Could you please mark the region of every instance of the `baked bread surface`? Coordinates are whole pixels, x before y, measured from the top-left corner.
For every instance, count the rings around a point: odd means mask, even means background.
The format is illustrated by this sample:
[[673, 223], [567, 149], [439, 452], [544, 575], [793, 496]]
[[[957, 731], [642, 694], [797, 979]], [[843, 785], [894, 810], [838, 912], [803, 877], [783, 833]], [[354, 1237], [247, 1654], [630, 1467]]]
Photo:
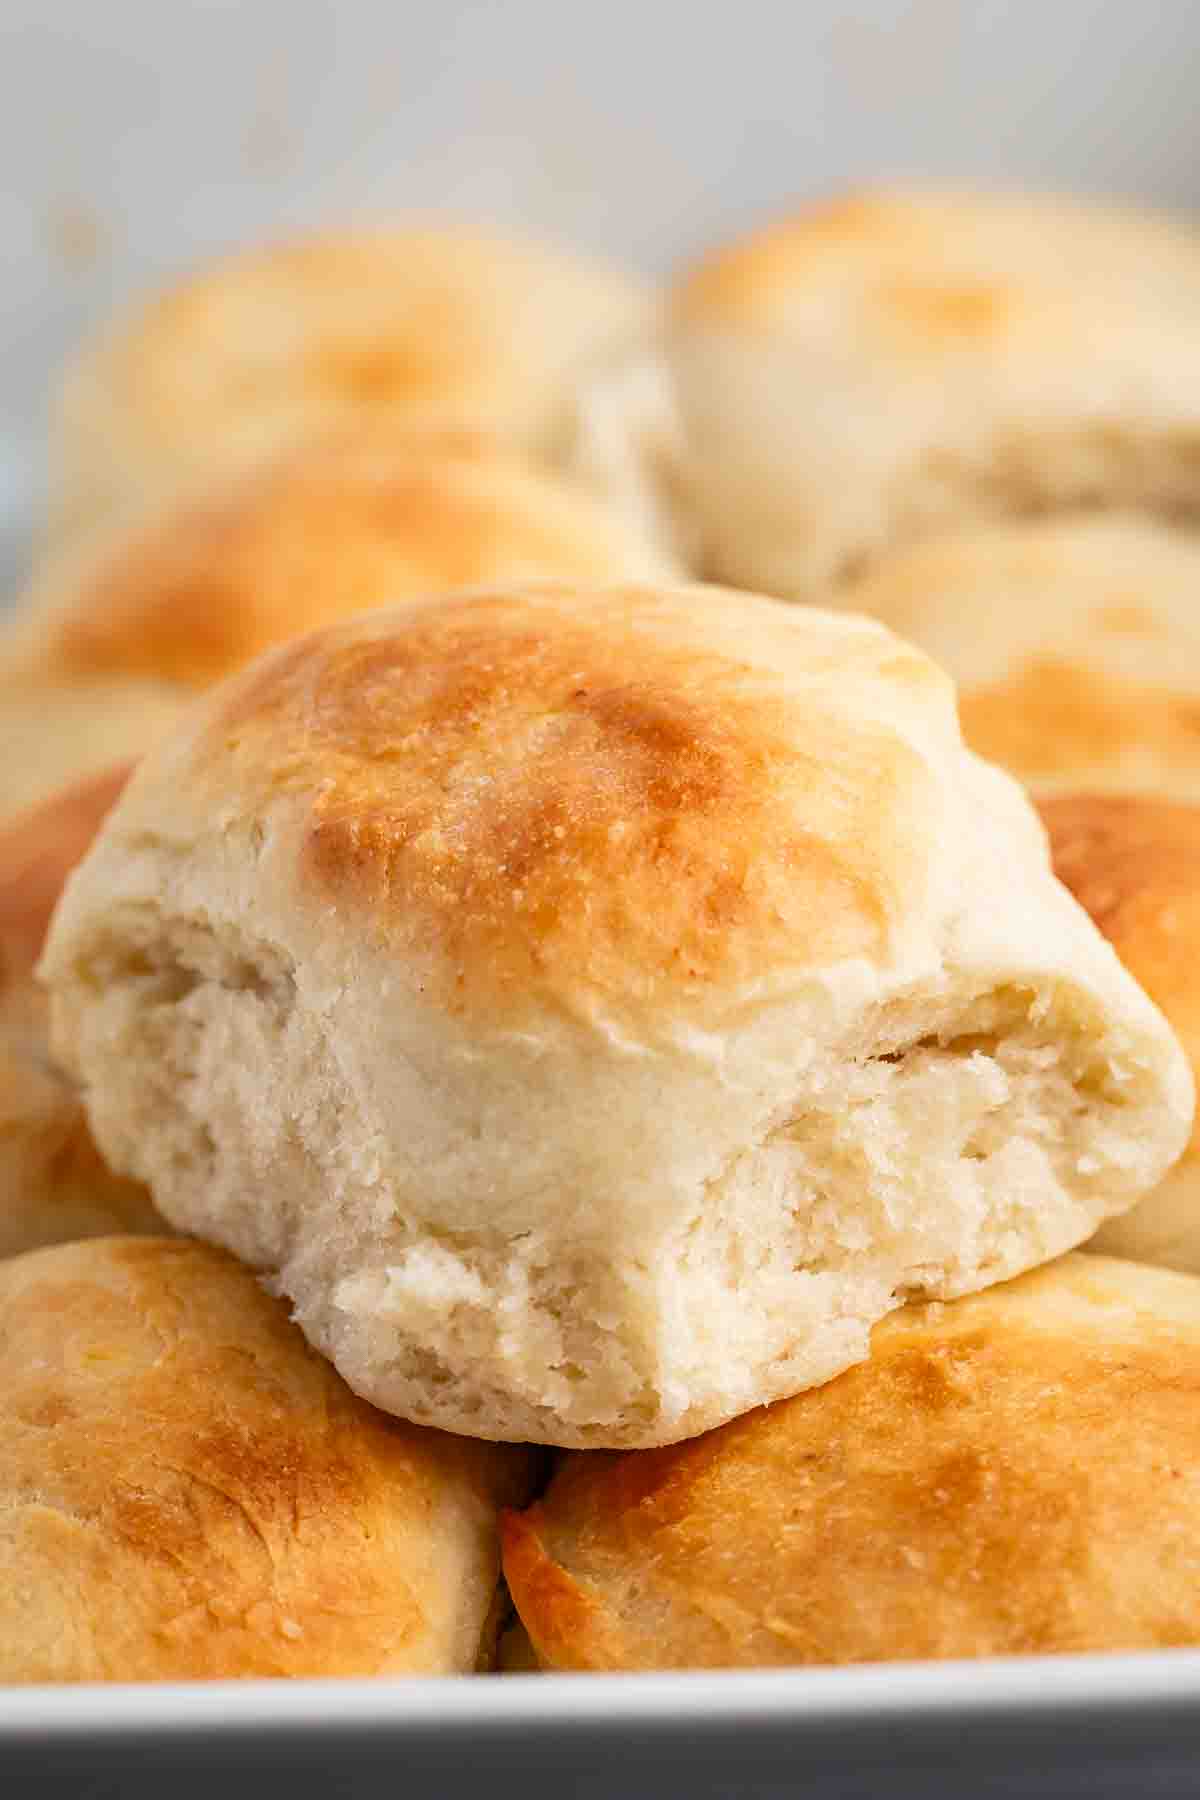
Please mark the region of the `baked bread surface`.
[[524, 1450], [473, 1443], [388, 1420], [355, 1398], [245, 1268], [212, 1247], [170, 1240], [110, 1238], [34, 1252], [0, 1264], [0, 1682], [15, 1683], [460, 1673], [477, 1667], [498, 1579], [497, 1506], [528, 1497], [531, 1458]]
[[1200, 576], [1200, 542], [1186, 529], [1144, 517], [1116, 514], [996, 525], [953, 532], [886, 555], [866, 578], [846, 588], [845, 604], [878, 618], [931, 655], [956, 679], [964, 736], [978, 753], [998, 762], [1040, 794], [1085, 789], [1200, 800], [1200, 619], [1195, 602]]
[[[1062, 794], [1041, 802], [1056, 873], [1089, 913], [1142, 987], [1164, 1012], [1195, 1070], [1200, 1067], [1200, 807], [1143, 796]], [[1200, 1138], [1195, 1131], [1185, 1153], [1157, 1188], [1126, 1215], [1105, 1222], [1090, 1246], [1120, 1256], [1200, 1273]]]
[[70, 778], [144, 751], [173, 725], [195, 692], [230, 674], [274, 643], [374, 607], [464, 584], [555, 577], [584, 581], [670, 577], [676, 566], [635, 531], [586, 496], [482, 434], [427, 435], [401, 439], [363, 427], [278, 453], [257, 468], [213, 480], [124, 516], [45, 560], [0, 646], [0, 813], [31, 803]]
[[541, 1666], [549, 1671], [759, 1667], [1167, 1648], [1200, 1642], [1200, 1598], [1193, 1558], [1200, 1459], [1200, 1284], [1192, 1277], [1097, 1256], [1072, 1255], [1013, 1282], [948, 1304], [910, 1305], [874, 1329], [871, 1360], [817, 1390], [757, 1411], [689, 1443], [639, 1454], [579, 1453], [564, 1458], [544, 1498], [504, 1521], [506, 1579]]
[[49, 1050], [48, 997], [33, 976], [49, 921], [67, 875], [84, 854], [129, 777], [126, 764], [74, 785], [0, 829], [0, 1257], [58, 1242], [113, 1233], [168, 1231], [143, 1184], [114, 1174], [103, 1161], [92, 1138], [78, 1090], [54, 1064]]
[[59, 540], [148, 497], [253, 466], [267, 456], [346, 427], [379, 427], [390, 432], [481, 430], [532, 454], [552, 458], [576, 370], [645, 326], [653, 304], [641, 282], [623, 271], [548, 247], [507, 239], [469, 227], [415, 222], [320, 233], [243, 250], [172, 283], [84, 346], [64, 373], [52, 403], [52, 526]]
[[792, 599], [817, 600], [893, 547], [957, 526], [1068, 510], [1121, 508], [1194, 521], [1199, 507], [1200, 367], [1195, 348], [1200, 310], [1200, 239], [1181, 222], [1053, 196], [902, 187], [853, 193], [805, 208], [716, 249], [682, 272], [671, 293], [661, 343], [671, 389], [682, 501], [706, 576]]
[[62, 900], [42, 968], [54, 992], [57, 1049], [83, 1085], [96, 1138], [115, 1168], [146, 1181], [174, 1225], [225, 1244], [287, 1292], [303, 1327], [359, 1391], [403, 1416], [482, 1436], [575, 1445], [663, 1443], [829, 1377], [865, 1354], [870, 1325], [909, 1293], [952, 1294], [994, 1282], [1078, 1243], [1163, 1176], [1191, 1129], [1191, 1074], [1166, 1026], [1050, 871], [1042, 829], [1015, 784], [962, 749], [950, 683], [927, 659], [872, 623], [703, 588], [545, 586], [443, 597], [368, 616], [280, 648], [207, 698], [139, 771]]

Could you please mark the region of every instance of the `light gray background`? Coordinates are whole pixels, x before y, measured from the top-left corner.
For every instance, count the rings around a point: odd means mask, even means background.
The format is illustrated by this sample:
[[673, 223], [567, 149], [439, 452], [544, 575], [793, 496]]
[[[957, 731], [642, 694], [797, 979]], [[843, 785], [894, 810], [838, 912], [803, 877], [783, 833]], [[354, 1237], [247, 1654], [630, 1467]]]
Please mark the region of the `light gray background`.
[[338, 214], [433, 206], [528, 227], [661, 269], [714, 234], [802, 195], [854, 178], [908, 174], [1032, 182], [1192, 205], [1200, 201], [1200, 124], [1197, 119], [1200, 6], [1195, 0], [856, 0], [593, 0], [109, 0], [0, 0], [0, 243], [4, 248], [0, 350], [0, 551], [13, 567], [23, 522], [38, 503], [43, 395], [54, 366], [91, 321], [155, 278], [239, 240]]

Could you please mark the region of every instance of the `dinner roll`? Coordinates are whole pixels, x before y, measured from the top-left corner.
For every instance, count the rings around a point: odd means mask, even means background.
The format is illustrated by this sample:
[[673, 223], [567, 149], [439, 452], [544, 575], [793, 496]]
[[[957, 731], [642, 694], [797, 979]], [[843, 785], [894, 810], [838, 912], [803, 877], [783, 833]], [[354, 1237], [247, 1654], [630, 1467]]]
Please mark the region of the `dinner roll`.
[[0, 1259], [49, 1245], [119, 1233], [170, 1234], [143, 1184], [112, 1173], [97, 1149], [76, 1091], [55, 1067], [37, 1054], [36, 1048], [0, 1032]]
[[241, 468], [284, 447], [360, 422], [393, 430], [464, 428], [487, 431], [536, 454], [553, 452], [576, 371], [644, 327], [653, 307], [643, 284], [622, 271], [537, 244], [515, 242], [464, 226], [415, 223], [389, 229], [349, 228], [248, 249], [185, 277], [86, 345], [66, 372], [55, 400], [52, 437], [53, 527], [60, 536], [146, 495]]
[[845, 593], [846, 604], [873, 615], [922, 647], [957, 679], [964, 736], [978, 752], [1002, 764], [1040, 792], [1086, 788], [1152, 792], [1200, 802], [1200, 539], [1158, 521], [1118, 515], [1048, 520], [968, 529], [893, 552]]
[[653, 1453], [568, 1456], [539, 1504], [503, 1520], [505, 1574], [541, 1666], [557, 1671], [785, 1666], [1159, 1648], [1200, 1643], [1200, 1591], [1194, 1559], [1200, 1520], [1200, 1286], [1194, 1277], [1076, 1254], [1004, 1286], [948, 1304], [910, 1305], [875, 1328], [870, 1361], [817, 1390], [753, 1413], [697, 1440]]
[[194, 691], [229, 673], [272, 643], [373, 606], [463, 584], [517, 580], [542, 575], [588, 580], [660, 576], [673, 565], [597, 503], [495, 446], [392, 442], [378, 433], [358, 433], [282, 455], [258, 470], [152, 513], [138, 525], [101, 533], [43, 570], [0, 658], [0, 813], [30, 802], [74, 775], [142, 751], [174, 722]]
[[873, 623], [702, 587], [589, 589], [562, 584], [428, 600], [329, 629], [272, 653], [212, 695], [139, 771], [61, 901], [41, 968], [53, 991], [57, 1048], [86, 1087], [90, 1121], [112, 1166], [148, 1182], [166, 1217], [270, 1273], [306, 1331], [357, 1390], [392, 1412], [474, 1435], [576, 1445], [647, 1445], [689, 1436], [759, 1403], [827, 1379], [866, 1353], [870, 1325], [908, 1293], [951, 1294], [987, 1284], [1072, 1246], [1158, 1181], [1188, 1140], [1192, 1078], [1169, 1029], [1050, 871], [1043, 832], [1016, 784], [962, 750], [950, 681], [922, 656]]
[[[1164, 1012], [1187, 1053], [1194, 1072], [1200, 1068], [1200, 807], [1134, 797], [1063, 795], [1042, 803], [1056, 873], [1091, 915], [1133, 975]], [[1200, 1134], [1197, 1130], [1184, 1156], [1158, 1187], [1128, 1214], [1105, 1223], [1091, 1247], [1136, 1259], [1200, 1273]]]
[[1046, 196], [899, 189], [855, 194], [803, 209], [703, 258], [679, 278], [670, 297], [664, 344], [682, 453], [686, 505], [701, 537], [701, 566], [713, 578], [795, 599], [815, 599], [895, 545], [956, 524], [1078, 508], [1124, 507], [1195, 520], [1200, 508], [1200, 238], [1164, 219]]
[[45, 995], [32, 976], [42, 950], [49, 923], [66, 878], [91, 845], [103, 821], [125, 787], [133, 765], [126, 763], [70, 785], [48, 800], [0, 828], [0, 1026], [9, 1031], [45, 1037]]
[[38, 648], [31, 655], [23, 624], [9, 637], [0, 629], [0, 823], [52, 797], [64, 787], [132, 758], [163, 735], [178, 718], [184, 699], [175, 684], [132, 678], [81, 680], [57, 673]]
[[163, 1239], [110, 1238], [30, 1253], [0, 1265], [0, 1684], [464, 1673], [491, 1659], [498, 1571], [497, 1507], [528, 1498], [531, 1454], [523, 1448], [488, 1446], [399, 1424], [358, 1401], [247, 1271], [209, 1246]]
[[53, 1064], [49, 1051], [46, 995], [33, 976], [51, 914], [66, 876], [82, 856], [127, 779], [129, 769], [123, 767], [74, 786], [0, 830], [0, 1258], [47, 1244], [116, 1232], [168, 1231], [143, 1185], [110, 1172], [95, 1147], [77, 1090]]

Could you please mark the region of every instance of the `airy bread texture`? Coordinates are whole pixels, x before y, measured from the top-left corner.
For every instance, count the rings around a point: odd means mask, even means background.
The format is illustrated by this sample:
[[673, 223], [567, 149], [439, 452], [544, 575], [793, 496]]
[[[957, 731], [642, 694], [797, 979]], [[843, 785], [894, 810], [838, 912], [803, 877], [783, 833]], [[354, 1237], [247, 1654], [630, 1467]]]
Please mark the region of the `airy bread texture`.
[[0, 831], [0, 1258], [57, 1242], [118, 1232], [168, 1232], [143, 1185], [110, 1172], [95, 1148], [78, 1091], [52, 1063], [48, 1041], [47, 998], [33, 976], [51, 914], [68, 873], [85, 853], [129, 775], [124, 767], [74, 786]]
[[875, 1328], [871, 1360], [818, 1390], [754, 1413], [695, 1441], [652, 1453], [573, 1455], [564, 1460], [540, 1503], [503, 1521], [505, 1575], [539, 1662], [545, 1669], [618, 1671], [783, 1666], [1162, 1648], [1200, 1643], [1200, 1604], [1194, 1550], [1200, 1512], [1200, 1284], [1193, 1277], [1077, 1254], [975, 1298], [906, 1308]]
[[1082, 789], [1154, 793], [1200, 802], [1200, 538], [1158, 520], [1115, 515], [973, 528], [894, 552], [844, 592], [845, 604], [872, 615], [921, 646], [957, 680], [963, 733], [972, 747], [1042, 793]]
[[98, 533], [44, 566], [0, 657], [0, 812], [33, 802], [71, 777], [145, 750], [173, 724], [195, 691], [234, 671], [270, 645], [375, 606], [461, 585], [548, 576], [589, 581], [669, 576], [675, 566], [598, 503], [485, 440], [418, 439], [401, 442], [364, 430], [280, 455], [259, 469], [151, 511], [137, 523]]
[[491, 1660], [498, 1572], [497, 1509], [530, 1495], [531, 1453], [520, 1448], [487, 1446], [398, 1424], [357, 1400], [247, 1271], [209, 1246], [167, 1240], [112, 1238], [31, 1253], [0, 1264], [0, 1684], [459, 1673]]
[[54, 403], [52, 458], [55, 532], [61, 537], [159, 491], [239, 470], [277, 451], [350, 425], [380, 426], [390, 431], [483, 429], [534, 455], [553, 454], [577, 372], [647, 326], [654, 304], [643, 285], [625, 272], [536, 244], [514, 242], [469, 227], [413, 224], [321, 234], [247, 250], [180, 280], [84, 349], [65, 373]]
[[204, 702], [138, 773], [61, 901], [41, 969], [53, 989], [57, 1047], [83, 1083], [96, 1137], [115, 1167], [146, 1181], [169, 1219], [270, 1272], [308, 1334], [359, 1391], [392, 1412], [470, 1434], [579, 1446], [662, 1444], [829, 1377], [866, 1354], [869, 1326], [908, 1294], [955, 1294], [998, 1280], [1079, 1242], [1163, 1177], [1191, 1129], [1192, 1077], [1169, 1029], [1050, 871], [1043, 832], [1016, 785], [962, 749], [950, 681], [925, 658], [870, 622], [706, 588], [547, 587], [443, 597], [327, 630], [273, 652]]
[[[1112, 944], [1124, 964], [1163, 1011], [1187, 1053], [1194, 1072], [1200, 1071], [1200, 807], [1133, 797], [1078, 795], [1054, 797], [1042, 804], [1055, 870]], [[1152, 1193], [1128, 1214], [1105, 1223], [1090, 1246], [1134, 1259], [1200, 1273], [1200, 1133], [1197, 1129], [1183, 1158]]]
[[[1200, 237], [1170, 221], [1051, 197], [902, 189], [854, 194], [807, 208], [705, 257], [674, 284], [660, 346], [670, 393], [650, 442], [671, 444], [670, 479], [698, 541], [698, 566], [708, 577], [794, 599], [816, 600], [893, 546], [954, 525], [1069, 509], [1121, 507], [1194, 520], [1200, 512]], [[628, 488], [629, 453], [614, 440], [609, 455], [617, 496]], [[633, 408], [629, 437], [635, 445], [648, 434], [644, 410]]]

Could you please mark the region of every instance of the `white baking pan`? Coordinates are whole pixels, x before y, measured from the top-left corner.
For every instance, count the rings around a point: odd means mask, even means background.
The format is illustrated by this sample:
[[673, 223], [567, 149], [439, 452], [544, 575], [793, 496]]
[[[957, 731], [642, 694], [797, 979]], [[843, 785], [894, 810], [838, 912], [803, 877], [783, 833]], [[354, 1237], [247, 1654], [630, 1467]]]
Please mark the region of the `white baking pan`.
[[794, 1795], [814, 1800], [1127, 1800], [1193, 1800], [1200, 1791], [1200, 1652], [764, 1673], [601, 1677], [470, 1677], [441, 1681], [269, 1683], [10, 1690], [0, 1695], [0, 1794], [51, 1800], [219, 1800], [228, 1795], [414, 1800], [416, 1796], [583, 1800], [778, 1800]]

